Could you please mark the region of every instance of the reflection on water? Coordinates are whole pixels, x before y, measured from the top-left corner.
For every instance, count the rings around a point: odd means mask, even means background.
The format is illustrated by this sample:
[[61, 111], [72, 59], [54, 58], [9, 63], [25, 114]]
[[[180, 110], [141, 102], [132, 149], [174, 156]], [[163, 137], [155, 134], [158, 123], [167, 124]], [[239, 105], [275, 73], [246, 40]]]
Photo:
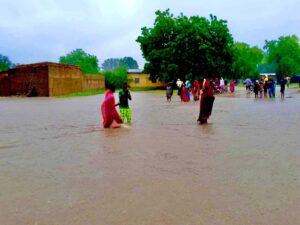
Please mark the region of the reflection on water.
[[133, 112], [132, 124], [119, 129], [103, 129], [101, 116], [99, 110], [103, 95], [87, 97], [63, 99], [47, 98], [0, 98], [0, 189], [0, 224], [169, 224], [298, 224], [300, 220], [299, 212], [300, 208], [299, 143], [299, 96], [288, 89], [285, 101], [278, 99], [272, 100], [247, 98], [244, 92], [237, 92], [235, 97], [220, 96], [216, 98], [212, 116], [207, 125], [198, 126], [196, 121], [199, 113], [199, 102], [182, 103], [175, 94], [171, 103], [166, 102], [164, 94], [132, 93], [133, 99], [131, 105]]

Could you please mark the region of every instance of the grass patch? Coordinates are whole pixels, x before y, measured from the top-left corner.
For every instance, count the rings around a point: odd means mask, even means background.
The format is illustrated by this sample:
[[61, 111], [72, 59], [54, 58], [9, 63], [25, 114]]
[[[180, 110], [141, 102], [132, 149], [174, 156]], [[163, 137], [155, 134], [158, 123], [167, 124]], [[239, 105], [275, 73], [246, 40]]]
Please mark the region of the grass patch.
[[150, 93], [161, 94], [165, 94], [166, 92], [167, 91], [163, 88], [164, 89], [152, 87], [135, 87], [133, 88], [129, 88], [129, 90], [133, 92], [136, 91], [144, 91]]
[[158, 89], [151, 87], [150, 87], [132, 87], [128, 89], [131, 91], [153, 91]]
[[290, 88], [298, 88], [299, 87], [299, 83], [291, 83], [290, 86]]
[[59, 96], [56, 97], [60, 98], [74, 97], [89, 96], [100, 94], [102, 94], [106, 91], [104, 90], [87, 90], [89, 91], [85, 91], [73, 93], [68, 94]]
[[297, 92], [300, 93], [300, 89], [298, 89]]

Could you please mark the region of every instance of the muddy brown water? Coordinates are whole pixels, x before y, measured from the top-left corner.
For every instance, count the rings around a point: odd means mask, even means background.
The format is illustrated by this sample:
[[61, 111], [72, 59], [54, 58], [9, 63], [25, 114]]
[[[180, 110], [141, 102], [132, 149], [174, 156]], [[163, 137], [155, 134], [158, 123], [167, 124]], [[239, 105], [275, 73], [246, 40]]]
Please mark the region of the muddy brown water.
[[252, 96], [248, 99], [242, 91], [238, 91], [235, 97], [220, 96], [216, 97], [212, 116], [207, 125], [199, 126], [196, 122], [199, 110], [199, 102], [181, 103], [175, 94], [171, 103], [167, 103], [164, 95], [134, 92], [131, 104], [133, 112], [133, 122], [130, 127], [117, 129], [102, 129], [99, 107], [104, 95], [63, 99], [49, 98], [0, 98], [0, 225], [80, 225], [84, 224], [97, 225], [213, 225], [264, 225], [300, 224], [300, 129], [300, 95], [289, 89], [285, 100], [254, 100]]

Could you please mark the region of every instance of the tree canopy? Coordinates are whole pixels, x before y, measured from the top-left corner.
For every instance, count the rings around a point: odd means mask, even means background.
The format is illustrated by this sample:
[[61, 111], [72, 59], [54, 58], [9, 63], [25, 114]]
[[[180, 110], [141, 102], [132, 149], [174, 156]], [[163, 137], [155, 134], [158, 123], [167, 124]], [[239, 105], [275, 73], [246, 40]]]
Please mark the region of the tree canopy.
[[269, 64], [275, 64], [275, 69], [278, 79], [285, 76], [294, 76], [300, 73], [300, 46], [298, 37], [295, 35], [290, 36], [282, 36], [277, 39], [279, 40], [266, 41], [264, 48], [266, 51], [266, 59]]
[[138, 64], [136, 60], [131, 57], [125, 57], [123, 58], [110, 58], [105, 60], [101, 66], [103, 70], [114, 70], [120, 67], [124, 67], [128, 69], [138, 69]]
[[8, 57], [1, 54], [0, 55], [0, 72], [3, 71], [5, 71], [9, 69], [14, 67], [15, 66], [10, 60]]
[[233, 45], [234, 59], [232, 67], [232, 77], [235, 78], [240, 78], [244, 79], [249, 78], [259, 78], [258, 64], [260, 63], [263, 58], [263, 51], [257, 47], [251, 47], [247, 44], [238, 42]]
[[78, 49], [74, 50], [65, 56], [63, 56], [59, 58], [59, 62], [63, 64], [77, 65], [80, 66], [81, 70], [82, 70], [83, 74], [96, 74], [99, 72], [98, 61], [97, 57], [92, 55], [88, 54], [81, 49]]
[[151, 78], [155, 79], [159, 77], [162, 81], [174, 80], [178, 78], [183, 79], [198, 79], [205, 76], [210, 77], [225, 76], [230, 74], [233, 57], [232, 47], [233, 43], [233, 39], [230, 33], [225, 20], [220, 20], [215, 16], [211, 15], [209, 19], [197, 16], [187, 17], [182, 14], [175, 18], [168, 10], [164, 11], [157, 11], [153, 28], [143, 27], [141, 35], [136, 40], [140, 45], [143, 55], [147, 62], [145, 65], [145, 71], [150, 73]]

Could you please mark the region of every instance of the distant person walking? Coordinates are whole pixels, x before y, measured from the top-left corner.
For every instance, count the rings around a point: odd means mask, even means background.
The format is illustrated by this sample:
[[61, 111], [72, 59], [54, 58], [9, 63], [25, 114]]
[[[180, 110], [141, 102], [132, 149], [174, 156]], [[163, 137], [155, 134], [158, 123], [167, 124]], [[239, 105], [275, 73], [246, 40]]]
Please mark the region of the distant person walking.
[[193, 89], [193, 93], [194, 101], [198, 101], [199, 100], [200, 90], [200, 85], [198, 81], [199, 80], [194, 80], [193, 87], [194, 85]]
[[171, 100], [173, 93], [172, 85], [169, 83], [168, 82], [166, 89], [166, 97], [168, 102], [171, 102]]
[[235, 88], [235, 84], [236, 84], [235, 80], [232, 80], [230, 84], [230, 88], [229, 88], [232, 96], [233, 94], [234, 96]]
[[222, 94], [225, 90], [225, 82], [223, 78], [221, 76], [220, 83], [220, 90]]
[[246, 86], [246, 94], [249, 95], [251, 94], [252, 86], [253, 88], [253, 83], [250, 78], [248, 78], [243, 82]]
[[258, 80], [257, 79], [254, 83], [254, 88], [255, 98], [258, 98], [258, 95], [260, 88]]
[[287, 82], [283, 79], [282, 78], [280, 85], [280, 86], [281, 99], [284, 99], [284, 95], [286, 83]]
[[287, 88], [289, 88], [291, 80], [290, 77], [287, 77], [287, 83], [286, 81]]
[[184, 83], [182, 87], [181, 97], [182, 101], [187, 102], [191, 99], [189, 99], [189, 94], [188, 93], [189, 91], [187, 87], [185, 87]]
[[260, 88], [259, 86], [259, 92], [260, 98], [262, 98], [264, 90], [264, 83], [263, 79], [260, 79], [259, 84]]
[[179, 79], [178, 78], [176, 84], [178, 88], [178, 90], [177, 94], [180, 98], [182, 102], [182, 93], [183, 81], [182, 81]]

